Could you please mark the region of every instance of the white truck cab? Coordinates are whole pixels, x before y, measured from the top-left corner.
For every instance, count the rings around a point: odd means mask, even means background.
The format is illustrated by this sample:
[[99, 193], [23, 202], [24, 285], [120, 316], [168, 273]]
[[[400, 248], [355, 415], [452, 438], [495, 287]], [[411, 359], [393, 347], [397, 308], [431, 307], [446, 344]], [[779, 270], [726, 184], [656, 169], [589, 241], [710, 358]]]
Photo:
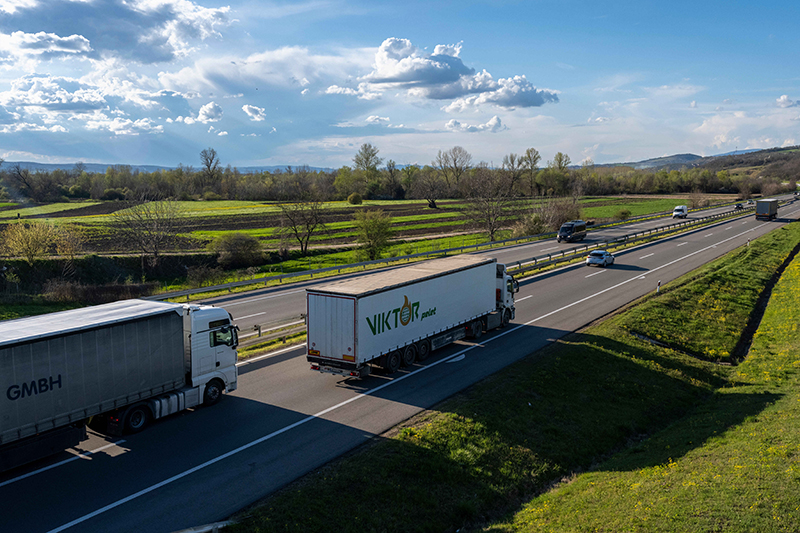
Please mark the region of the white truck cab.
[[686, 218], [688, 214], [688, 207], [684, 205], [680, 205], [675, 207], [672, 214], [672, 218]]

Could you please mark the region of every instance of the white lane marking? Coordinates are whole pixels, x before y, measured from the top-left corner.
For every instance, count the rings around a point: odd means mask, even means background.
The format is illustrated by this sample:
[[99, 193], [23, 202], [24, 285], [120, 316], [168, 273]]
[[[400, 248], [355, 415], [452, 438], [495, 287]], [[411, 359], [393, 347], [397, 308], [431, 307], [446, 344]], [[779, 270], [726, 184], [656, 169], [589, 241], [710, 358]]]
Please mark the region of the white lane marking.
[[676, 246], [682, 246], [688, 244], [688, 242], [683, 242], [681, 243], [680, 243]]
[[560, 247], [556, 246], [554, 247], [552, 247], [540, 250], [540, 252], [545, 252], [551, 250], [557, 249]]
[[244, 366], [258, 361], [276, 356], [291, 350], [306, 346], [306, 342], [301, 344], [295, 345], [273, 352], [257, 357], [248, 359], [244, 361], [235, 364], [237, 367]]
[[[300, 420], [244, 445], [169, 478], [85, 515], [50, 531], [47, 533], [59, 533], [63, 531], [165, 486], [273, 438], [367, 396], [372, 395], [392, 385], [402, 381], [421, 372], [447, 362], [476, 348], [495, 341], [518, 330], [523, 327], [529, 325], [631, 282], [643, 276], [637, 276], [534, 319], [498, 334], [479, 345], [472, 345], [450, 356], [393, 379], [373, 389], [357, 395], [353, 397]], [[649, 271], [654, 272], [709, 249], [710, 247], [694, 252]], [[753, 231], [767, 224], [764, 223], [716, 244], [721, 244]]]
[[655, 255], [655, 253], [651, 253], [646, 255], [645, 255], [639, 258], [640, 259], [642, 259], [650, 257], [654, 255]]
[[637, 278], [635, 279], [643, 280], [645, 279], [645, 275], [643, 275]]
[[466, 355], [462, 354], [459, 356], [454, 358], [447, 361], [448, 363], [452, 363], [460, 361], [464, 359], [465, 359]]
[[743, 221], [742, 224], [747, 224], [748, 221]]
[[299, 293], [305, 292], [304, 288], [303, 290], [299, 290], [293, 291], [277, 294], [256, 298], [251, 298], [243, 301], [237, 302], [225, 303], [224, 306], [226, 308], [232, 306], [250, 303], [256, 301], [281, 297]]
[[515, 302], [517, 302], [517, 303], [530, 298], [534, 296], [533, 295], [529, 295], [522, 298], [516, 299]]
[[89, 459], [89, 456], [96, 453], [123, 443], [127, 441], [123, 440], [120, 440], [81, 454], [78, 454], [73, 457], [28, 473], [6, 481], [1, 483], [0, 482], [0, 487], [2, 487], [27, 478], [43, 472], [71, 462], [80, 459]]
[[605, 272], [605, 270], [600, 270], [596, 272], [585, 276], [585, 278], [591, 277], [596, 275], [601, 274]]
[[704, 236], [707, 237], [713, 236], [713, 233], [710, 233], [706, 235]]
[[267, 313], [265, 312], [261, 312], [255, 314], [238, 317], [234, 318], [234, 320], [242, 320], [247, 318], [251, 318], [257, 316], [263, 315]]
[[726, 227], [726, 231], [733, 229], [732, 227], [728, 227], [727, 229]]

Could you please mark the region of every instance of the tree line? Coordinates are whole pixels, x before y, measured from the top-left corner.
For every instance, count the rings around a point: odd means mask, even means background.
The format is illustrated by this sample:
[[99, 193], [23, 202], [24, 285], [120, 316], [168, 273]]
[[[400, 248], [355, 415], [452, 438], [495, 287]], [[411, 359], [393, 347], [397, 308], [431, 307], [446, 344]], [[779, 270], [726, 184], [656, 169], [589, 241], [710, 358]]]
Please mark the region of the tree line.
[[[243, 173], [229, 165], [223, 168], [218, 155], [212, 147], [200, 152], [200, 167], [180, 166], [174, 169], [146, 172], [124, 165], [109, 166], [104, 173], [87, 171], [81, 162], [68, 170], [30, 170], [18, 164], [3, 166], [0, 158], [0, 200], [27, 201], [41, 203], [80, 199], [105, 200], [132, 200], [144, 198], [169, 198], [180, 200], [321, 201], [344, 200], [354, 193], [365, 199], [425, 199], [433, 209], [442, 198], [467, 198], [474, 193], [473, 188], [491, 174], [493, 180], [506, 182], [509, 194], [515, 197], [590, 195], [701, 193], [732, 193], [747, 198], [755, 194], [775, 194], [785, 188], [786, 177], [769, 176], [759, 177], [732, 175], [725, 169], [716, 170], [703, 167], [663, 170], [635, 169], [627, 166], [599, 167], [588, 161], [578, 168], [573, 167], [569, 156], [560, 152], [542, 165], [540, 153], [533, 147], [521, 154], [511, 153], [504, 156], [499, 166], [473, 161], [472, 155], [462, 147], [440, 150], [430, 164], [399, 165], [391, 159], [384, 161], [375, 145], [364, 143], [348, 165], [336, 170], [312, 170], [308, 166], [288, 167], [284, 170]], [[789, 187], [794, 188], [796, 178], [791, 176]]]

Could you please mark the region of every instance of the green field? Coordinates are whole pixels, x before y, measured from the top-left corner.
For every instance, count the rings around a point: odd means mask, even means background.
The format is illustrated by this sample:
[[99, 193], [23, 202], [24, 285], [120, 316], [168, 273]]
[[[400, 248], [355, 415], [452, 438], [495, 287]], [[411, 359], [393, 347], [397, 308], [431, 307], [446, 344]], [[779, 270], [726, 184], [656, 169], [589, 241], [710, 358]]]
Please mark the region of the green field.
[[[692, 321], [692, 306], [672, 306], [669, 295], [748, 276], [755, 293], [769, 281], [758, 274], [770, 265], [774, 272], [800, 242], [800, 226], [789, 225], [751, 243], [686, 278], [662, 287], [661, 294], [647, 297], [635, 307], [565, 339], [492, 376], [356, 452], [313, 473], [239, 516], [233, 531], [454, 531], [458, 530], [533, 531], [800, 531], [797, 491], [800, 468], [800, 400], [796, 372], [800, 366], [797, 304], [800, 293], [800, 266], [796, 260], [778, 285], [748, 358], [738, 366], [724, 365], [665, 347], [656, 346], [630, 334], [643, 322], [659, 323], [665, 315], [671, 319], [662, 332]], [[698, 351], [706, 354], [730, 334], [721, 324], [751, 314], [756, 302], [751, 305], [711, 305]]]

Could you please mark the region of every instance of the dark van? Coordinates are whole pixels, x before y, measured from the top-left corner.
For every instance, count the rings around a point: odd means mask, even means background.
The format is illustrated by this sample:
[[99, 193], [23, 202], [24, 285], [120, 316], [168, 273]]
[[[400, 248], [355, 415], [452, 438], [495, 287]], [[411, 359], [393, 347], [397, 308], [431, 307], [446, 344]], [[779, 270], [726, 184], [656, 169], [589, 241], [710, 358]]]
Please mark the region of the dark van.
[[571, 242], [582, 240], [586, 237], [586, 223], [581, 220], [574, 220], [565, 223], [561, 226], [556, 237], [558, 242], [564, 241]]

